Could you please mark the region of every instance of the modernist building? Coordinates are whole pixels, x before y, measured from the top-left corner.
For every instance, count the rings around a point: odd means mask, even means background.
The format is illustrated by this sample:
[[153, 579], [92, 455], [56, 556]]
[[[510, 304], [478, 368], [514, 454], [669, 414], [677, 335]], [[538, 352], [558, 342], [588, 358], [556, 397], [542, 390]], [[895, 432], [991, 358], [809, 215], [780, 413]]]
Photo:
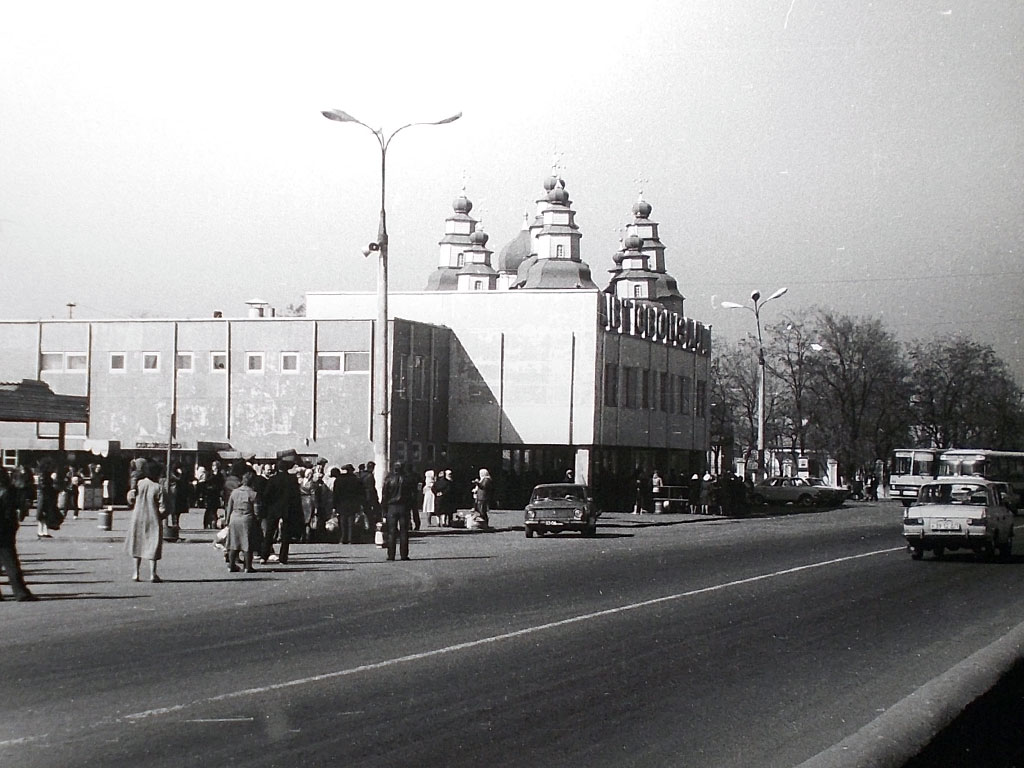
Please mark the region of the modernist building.
[[[439, 246], [439, 262], [422, 292], [392, 293], [390, 438], [393, 458], [419, 467], [450, 465], [465, 482], [485, 465], [498, 477], [501, 502], [517, 504], [535, 481], [562, 479], [568, 469], [593, 486], [607, 504], [626, 504], [636, 470], [648, 476], [655, 467], [670, 478], [704, 469], [708, 444], [708, 385], [711, 329], [683, 316], [683, 295], [665, 269], [664, 248], [646, 200], [636, 202], [620, 252], [610, 255], [610, 283], [602, 291], [581, 256], [581, 236], [564, 181], [552, 175], [520, 234], [499, 251], [497, 262], [464, 194], [455, 200]], [[372, 358], [376, 293], [307, 293], [305, 318], [270, 317], [256, 307], [249, 317], [151, 320], [57, 320], [0, 322], [0, 380], [40, 379], [57, 393], [88, 397], [89, 423], [68, 426], [64, 439], [71, 460], [84, 465], [97, 452], [121, 463], [138, 454], [171, 452], [187, 465], [240, 454], [268, 458], [288, 448], [337, 463], [359, 463], [372, 457]], [[4, 463], [30, 462], [36, 454], [56, 449], [56, 424], [0, 424], [0, 448]]]

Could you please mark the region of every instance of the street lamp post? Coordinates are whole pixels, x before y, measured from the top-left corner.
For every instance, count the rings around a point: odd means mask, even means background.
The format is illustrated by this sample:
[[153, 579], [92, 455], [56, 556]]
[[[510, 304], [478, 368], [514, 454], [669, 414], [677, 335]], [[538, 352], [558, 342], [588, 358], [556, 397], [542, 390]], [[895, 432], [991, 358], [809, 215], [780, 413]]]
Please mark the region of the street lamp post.
[[440, 125], [453, 122], [462, 116], [461, 112], [438, 121], [409, 123], [398, 128], [385, 138], [382, 129], [375, 129], [344, 111], [335, 109], [321, 111], [325, 118], [344, 123], [355, 123], [364, 127], [374, 135], [380, 147], [380, 209], [378, 235], [377, 240], [369, 244], [363, 251], [365, 256], [376, 250], [378, 257], [377, 294], [377, 327], [374, 335], [373, 364], [373, 402], [371, 428], [371, 437], [374, 447], [374, 461], [376, 465], [376, 481], [379, 488], [382, 484], [383, 478], [390, 468], [389, 423], [390, 400], [388, 306], [388, 236], [386, 224], [385, 192], [386, 186], [386, 154], [391, 141], [401, 130], [418, 125]]
[[726, 301], [721, 302], [722, 307], [728, 309], [745, 309], [750, 311], [754, 314], [757, 332], [758, 348], [758, 364], [759, 368], [757, 414], [758, 423], [757, 444], [757, 469], [758, 479], [762, 479], [765, 475], [765, 404], [766, 370], [760, 315], [761, 308], [767, 303], [784, 295], [788, 289], [784, 287], [779, 289], [762, 301], [760, 292], [756, 290], [751, 294], [751, 305], [742, 304]]

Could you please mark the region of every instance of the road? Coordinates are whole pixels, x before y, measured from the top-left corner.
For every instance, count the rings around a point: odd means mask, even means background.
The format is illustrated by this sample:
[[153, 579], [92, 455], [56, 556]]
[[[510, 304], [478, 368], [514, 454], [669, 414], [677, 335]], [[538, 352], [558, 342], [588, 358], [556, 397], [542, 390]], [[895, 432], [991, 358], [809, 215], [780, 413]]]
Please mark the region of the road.
[[94, 520], [68, 522], [54, 541], [39, 542], [25, 530], [18, 541], [30, 580], [43, 601], [1, 605], [0, 765], [35, 766], [436, 766], [794, 766], [852, 734], [921, 686], [1024, 621], [1020, 555], [1005, 563], [982, 563], [967, 555], [915, 562], [903, 551], [897, 503], [852, 504], [840, 510], [739, 520], [670, 515], [607, 515], [595, 539], [568, 534], [526, 540], [516, 513], [495, 514], [496, 534], [429, 530], [412, 540], [412, 561], [388, 563], [374, 546], [296, 545], [289, 566], [262, 567], [254, 576], [229, 574], [205, 531], [184, 531], [189, 542], [166, 546], [161, 585], [128, 582], [130, 567], [115, 534], [96, 534]]

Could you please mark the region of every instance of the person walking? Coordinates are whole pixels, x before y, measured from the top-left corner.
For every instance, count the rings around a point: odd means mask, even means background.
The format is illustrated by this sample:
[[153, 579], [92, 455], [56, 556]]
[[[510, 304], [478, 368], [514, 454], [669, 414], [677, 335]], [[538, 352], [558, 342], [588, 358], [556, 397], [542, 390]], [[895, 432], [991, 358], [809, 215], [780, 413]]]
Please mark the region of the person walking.
[[355, 521], [365, 497], [364, 487], [362, 482], [355, 473], [355, 468], [350, 464], [346, 464], [339, 468], [332, 469], [332, 473], [336, 473], [332, 490], [332, 500], [334, 512], [338, 517], [341, 530], [341, 538], [342, 544], [355, 543]]
[[422, 514], [425, 519], [428, 526], [431, 524], [431, 519], [437, 515], [435, 500], [434, 488], [436, 477], [434, 470], [427, 470], [424, 475], [421, 506], [422, 508]]
[[372, 527], [381, 520], [381, 502], [379, 498], [375, 482], [375, 462], [371, 461], [366, 464], [365, 470], [361, 472], [360, 477], [364, 486], [364, 512]]
[[415, 485], [411, 478], [405, 474], [403, 466], [399, 461], [393, 465], [392, 471], [384, 479], [381, 496], [381, 506], [385, 510], [387, 527], [387, 560], [394, 561], [397, 547], [402, 560], [409, 560], [409, 531], [411, 520], [411, 508], [414, 502]]
[[134, 560], [133, 581], [140, 581], [141, 559], [147, 559], [150, 563], [150, 581], [159, 584], [162, 580], [157, 573], [157, 564], [162, 555], [163, 529], [163, 521], [167, 513], [163, 486], [159, 482], [161, 471], [160, 465], [150, 460], [146, 466], [146, 475], [139, 479], [135, 490], [129, 492], [128, 502], [133, 506], [125, 541], [125, 549]]
[[41, 539], [46, 538], [52, 538], [50, 531], [51, 525], [55, 529], [59, 527], [61, 516], [57, 500], [58, 493], [54, 481], [52, 467], [45, 463], [40, 466], [40, 480], [37, 501], [37, 537]]
[[489, 511], [492, 498], [493, 482], [488, 470], [485, 468], [480, 468], [478, 479], [474, 480], [474, 511], [481, 521], [482, 525], [485, 530], [489, 528]]
[[271, 562], [273, 557], [273, 543], [275, 534], [279, 532], [280, 544], [279, 553], [276, 558], [282, 564], [287, 564], [292, 537], [301, 530], [302, 512], [301, 494], [296, 476], [289, 471], [291, 463], [279, 459], [276, 464], [276, 472], [265, 482], [263, 490], [263, 518], [262, 522], [263, 538], [261, 553], [261, 563]]
[[244, 473], [240, 486], [231, 493], [226, 506], [228, 567], [232, 573], [240, 570], [238, 560], [241, 552], [244, 563], [244, 573], [254, 573], [253, 558], [255, 551], [259, 548], [261, 533], [259, 518], [260, 513], [258, 496], [254, 488], [255, 482], [255, 473], [250, 470]]
[[6, 575], [15, 599], [21, 602], [39, 600], [27, 587], [16, 548], [16, 535], [20, 522], [19, 495], [12, 483], [11, 477], [6, 468], [0, 468], [0, 567]]

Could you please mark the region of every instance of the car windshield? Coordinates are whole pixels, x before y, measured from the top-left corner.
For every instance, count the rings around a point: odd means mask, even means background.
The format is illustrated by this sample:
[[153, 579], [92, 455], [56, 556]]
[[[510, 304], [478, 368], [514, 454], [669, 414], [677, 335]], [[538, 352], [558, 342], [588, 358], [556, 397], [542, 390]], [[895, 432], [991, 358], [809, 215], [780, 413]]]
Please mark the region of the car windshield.
[[582, 501], [586, 501], [586, 495], [582, 486], [572, 485], [549, 485], [535, 488], [532, 497], [532, 501], [563, 500], [567, 499], [571, 500]]
[[819, 487], [823, 487], [827, 484], [820, 478], [807, 478], [806, 481], [808, 485]]
[[921, 488], [918, 499], [918, 504], [954, 504], [978, 506], [985, 506], [988, 502], [988, 496], [986, 487], [982, 485], [966, 483], [943, 483], [926, 485]]

